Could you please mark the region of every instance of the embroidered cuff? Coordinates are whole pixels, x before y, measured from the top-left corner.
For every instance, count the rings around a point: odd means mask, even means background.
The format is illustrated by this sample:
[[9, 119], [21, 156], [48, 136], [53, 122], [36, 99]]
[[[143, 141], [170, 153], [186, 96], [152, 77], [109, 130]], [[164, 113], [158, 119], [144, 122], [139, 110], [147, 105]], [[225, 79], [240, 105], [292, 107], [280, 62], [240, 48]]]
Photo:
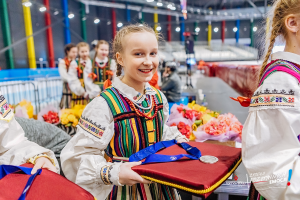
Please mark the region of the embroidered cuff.
[[111, 185], [112, 183], [110, 179], [111, 177], [110, 171], [113, 167], [112, 165], [108, 166], [110, 165], [106, 165], [102, 167], [100, 171], [100, 175], [102, 180], [105, 185]]
[[56, 167], [54, 159], [53, 159], [49, 156], [46, 154], [39, 154], [35, 156], [28, 159], [27, 163], [30, 163], [35, 165], [37, 159], [41, 157], [44, 157], [50, 160], [52, 164]]

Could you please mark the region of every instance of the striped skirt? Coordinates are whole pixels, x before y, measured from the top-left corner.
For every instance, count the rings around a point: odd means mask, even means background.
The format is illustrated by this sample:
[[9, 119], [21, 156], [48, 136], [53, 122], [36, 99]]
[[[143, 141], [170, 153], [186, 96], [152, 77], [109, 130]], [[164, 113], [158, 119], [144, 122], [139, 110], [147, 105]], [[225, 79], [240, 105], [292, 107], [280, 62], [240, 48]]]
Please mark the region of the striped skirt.
[[131, 186], [114, 186], [112, 191], [109, 195], [106, 200], [181, 200], [181, 198], [176, 189], [163, 185], [155, 183], [150, 183], [152, 184], [138, 184]]
[[247, 200], [267, 200], [262, 196], [261, 196], [254, 186], [254, 185], [252, 182], [251, 184], [248, 197]]
[[62, 96], [60, 104], [60, 108], [63, 109], [67, 109], [71, 108], [72, 93], [68, 85], [68, 83], [64, 82], [63, 85], [63, 89]]

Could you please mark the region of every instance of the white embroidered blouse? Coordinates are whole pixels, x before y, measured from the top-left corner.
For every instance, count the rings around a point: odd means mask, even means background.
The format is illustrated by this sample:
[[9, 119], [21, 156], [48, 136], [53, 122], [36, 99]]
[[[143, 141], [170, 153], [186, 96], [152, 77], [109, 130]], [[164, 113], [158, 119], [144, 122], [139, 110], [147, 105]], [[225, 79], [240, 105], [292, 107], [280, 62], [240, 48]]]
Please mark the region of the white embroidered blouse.
[[[250, 105], [249, 114], [244, 126], [242, 136], [242, 158], [245, 166], [255, 187], [263, 197], [269, 200], [293, 200], [300, 199], [300, 144], [297, 137], [300, 133], [300, 89], [298, 80], [290, 74], [283, 72], [275, 72], [269, 76], [259, 88], [255, 92], [252, 98], [259, 98], [260, 102], [254, 102]], [[289, 52], [279, 52], [272, 55], [272, 60], [280, 59], [289, 61], [300, 65], [300, 56]]]
[[70, 63], [69, 72], [68, 70], [69, 77], [68, 81], [70, 89], [72, 92], [79, 96], [84, 96], [89, 95], [89, 98], [92, 99], [99, 95], [100, 94], [100, 90], [99, 86], [95, 85], [90, 77], [88, 77], [89, 75], [92, 71], [92, 64], [90, 59], [84, 60], [81, 59], [80, 61], [81, 63], [85, 62], [85, 66], [83, 72], [84, 86], [86, 87], [82, 87], [81, 82], [79, 81], [77, 73], [78, 73], [77, 68], [78, 66], [76, 61], [74, 60]]
[[33, 142], [29, 141], [25, 136], [24, 131], [17, 121], [15, 120], [14, 115], [10, 108], [8, 103], [0, 91], [0, 165], [14, 165], [18, 166], [23, 164], [27, 162], [31, 158], [39, 154], [45, 154], [52, 158], [55, 162], [57, 173], [59, 173], [59, 165], [53, 152], [52, 151], [40, 146]]
[[[69, 142], [62, 151], [61, 155], [62, 167], [65, 176], [69, 179], [93, 194], [98, 199], [105, 199], [111, 191], [113, 186], [111, 185], [105, 185], [100, 176], [100, 171], [103, 166], [107, 165], [111, 165], [113, 166], [110, 172], [111, 177], [110, 180], [113, 184], [120, 186], [119, 179], [119, 172], [121, 163], [108, 163], [104, 157], [103, 150], [106, 149], [114, 134], [114, 122], [112, 114], [106, 100], [100, 96], [95, 98], [92, 102], [88, 104], [83, 113], [82, 118], [88, 119], [89, 123], [93, 123], [98, 132], [98, 134], [79, 125], [77, 126], [78, 130], [74, 137]], [[125, 84], [121, 80], [122, 77], [116, 77], [113, 81], [112, 86], [116, 88], [120, 93], [132, 101], [139, 102], [143, 101], [146, 95], [142, 95], [134, 89]], [[164, 129], [162, 140], [166, 140], [186, 138], [177, 130], [177, 127], [170, 127], [165, 124]], [[168, 119], [169, 113], [168, 103], [166, 97], [161, 93], [164, 105], [163, 110], [165, 123]], [[146, 88], [146, 94], [155, 95], [155, 91], [151, 88], [148, 82], [145, 87]], [[135, 96], [141, 96], [137, 100]]]

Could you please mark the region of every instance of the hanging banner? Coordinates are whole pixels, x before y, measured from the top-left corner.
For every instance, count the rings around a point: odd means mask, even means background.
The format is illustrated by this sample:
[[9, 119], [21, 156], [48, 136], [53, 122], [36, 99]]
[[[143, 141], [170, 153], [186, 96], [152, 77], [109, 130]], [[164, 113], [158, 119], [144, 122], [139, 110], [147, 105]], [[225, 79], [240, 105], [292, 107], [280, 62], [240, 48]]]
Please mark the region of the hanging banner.
[[187, 0], [180, 0], [181, 7], [184, 19], [186, 20], [187, 18]]

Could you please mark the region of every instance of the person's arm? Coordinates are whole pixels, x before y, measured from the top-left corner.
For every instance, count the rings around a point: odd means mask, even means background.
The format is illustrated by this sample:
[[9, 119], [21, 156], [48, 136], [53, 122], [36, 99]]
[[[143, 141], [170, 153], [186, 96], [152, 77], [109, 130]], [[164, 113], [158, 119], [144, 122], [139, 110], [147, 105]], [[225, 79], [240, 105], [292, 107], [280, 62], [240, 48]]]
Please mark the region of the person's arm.
[[100, 90], [99, 86], [93, 83], [93, 79], [90, 77], [89, 76], [92, 72], [92, 64], [90, 60], [86, 63], [86, 65], [83, 72], [85, 87], [86, 91], [89, 96], [90, 99], [92, 99], [99, 95], [100, 94]]
[[59, 62], [58, 68], [60, 76], [63, 82], [68, 82], [69, 76], [67, 70], [66, 63], [65, 65], [65, 60], [63, 59], [62, 58]]
[[57, 161], [53, 152], [32, 142], [28, 141], [25, 135], [23, 130], [17, 121], [15, 120], [14, 115], [4, 97], [0, 94], [0, 165], [4, 164], [9, 165], [16, 165], [18, 166], [28, 162], [35, 164], [33, 171], [34, 172], [39, 168], [45, 168], [59, 173], [59, 166]]
[[167, 91], [173, 88], [174, 86], [174, 81], [171, 77], [169, 78], [165, 81], [163, 83], [161, 87], [162, 92], [163, 91]]
[[77, 72], [78, 74], [77, 68], [78, 66], [76, 61], [74, 60], [73, 60], [70, 65], [68, 73], [69, 77], [68, 82], [70, 89], [72, 92], [79, 96], [84, 96], [86, 92], [85, 93], [85, 89], [82, 86], [78, 78]]
[[[284, 200], [299, 199], [300, 195], [300, 144], [298, 138], [300, 127], [300, 108], [299, 87], [297, 79], [286, 73], [282, 72], [276, 72], [268, 77], [260, 88], [256, 92], [254, 97], [252, 97], [249, 115], [245, 123], [242, 135], [242, 154], [243, 162], [255, 187], [262, 196], [267, 199], [278, 200]], [[289, 181], [289, 173], [291, 173], [291, 178]]]
[[162, 141], [165, 141], [175, 139], [180, 143], [181, 142], [187, 142], [189, 141], [185, 136], [180, 133], [176, 126], [173, 126], [171, 127], [167, 125], [166, 124], [168, 120], [169, 116], [169, 107], [168, 102], [165, 96], [161, 91], [160, 93], [162, 97], [163, 103], [163, 104], [164, 124], [163, 132]]
[[[117, 162], [115, 163], [107, 162], [104, 156], [104, 150], [106, 149], [114, 135], [114, 123], [112, 115], [105, 99], [101, 97], [97, 97], [87, 105], [84, 111], [77, 127], [77, 132], [73, 138], [69, 142], [62, 151], [61, 158], [62, 170], [67, 178], [93, 194], [98, 199], [105, 199], [112, 189], [114, 185], [121, 186], [121, 185], [138, 183], [135, 180], [139, 179], [139, 182], [145, 181], [140, 176], [131, 170], [131, 167], [138, 164], [136, 163], [125, 163]], [[102, 176], [106, 170], [107, 176]], [[128, 176], [134, 176], [130, 181]]]

